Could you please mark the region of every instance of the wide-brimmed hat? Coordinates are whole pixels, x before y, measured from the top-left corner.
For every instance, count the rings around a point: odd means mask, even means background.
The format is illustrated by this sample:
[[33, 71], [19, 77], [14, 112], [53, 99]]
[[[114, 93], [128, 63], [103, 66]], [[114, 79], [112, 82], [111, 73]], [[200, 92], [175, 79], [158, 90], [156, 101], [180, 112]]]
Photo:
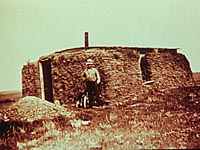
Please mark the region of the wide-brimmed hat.
[[86, 64], [86, 65], [91, 64], [93, 64], [93, 60], [91, 59], [87, 59]]

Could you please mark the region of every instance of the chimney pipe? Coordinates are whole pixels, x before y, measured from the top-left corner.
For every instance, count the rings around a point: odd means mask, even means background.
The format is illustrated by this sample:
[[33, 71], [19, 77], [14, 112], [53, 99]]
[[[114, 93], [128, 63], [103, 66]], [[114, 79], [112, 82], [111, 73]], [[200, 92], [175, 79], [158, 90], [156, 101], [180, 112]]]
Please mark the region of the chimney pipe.
[[89, 44], [88, 36], [88, 32], [85, 32], [85, 48], [88, 48]]

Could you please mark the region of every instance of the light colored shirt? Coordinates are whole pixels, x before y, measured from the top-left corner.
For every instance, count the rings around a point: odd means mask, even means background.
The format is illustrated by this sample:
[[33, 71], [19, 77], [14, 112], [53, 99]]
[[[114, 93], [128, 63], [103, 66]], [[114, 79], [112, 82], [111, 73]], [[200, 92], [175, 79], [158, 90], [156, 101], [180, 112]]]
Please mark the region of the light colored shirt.
[[98, 70], [96, 68], [92, 68], [88, 69], [89, 68], [85, 69], [82, 75], [84, 79], [88, 81], [92, 81], [97, 82], [98, 85], [100, 82], [100, 76]]

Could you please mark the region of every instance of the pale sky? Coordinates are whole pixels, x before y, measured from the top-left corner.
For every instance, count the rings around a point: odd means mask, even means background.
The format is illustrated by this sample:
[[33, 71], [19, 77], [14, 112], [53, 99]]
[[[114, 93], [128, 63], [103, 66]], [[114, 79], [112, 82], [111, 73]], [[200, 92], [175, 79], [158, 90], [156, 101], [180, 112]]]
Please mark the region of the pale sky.
[[182, 49], [179, 51], [186, 55], [193, 72], [200, 72], [200, 68], [199, 64], [200, 60], [199, 56], [200, 52], [200, 0], [0, 0], [0, 66], [1, 70], [0, 77], [0, 91], [15, 90], [21, 90], [21, 71], [22, 67], [28, 60], [33, 61], [37, 61], [39, 57], [50, 54], [63, 49], [84, 46], [83, 36], [85, 31], [89, 32], [90, 46], [124, 46], [159, 47], [177, 47]]

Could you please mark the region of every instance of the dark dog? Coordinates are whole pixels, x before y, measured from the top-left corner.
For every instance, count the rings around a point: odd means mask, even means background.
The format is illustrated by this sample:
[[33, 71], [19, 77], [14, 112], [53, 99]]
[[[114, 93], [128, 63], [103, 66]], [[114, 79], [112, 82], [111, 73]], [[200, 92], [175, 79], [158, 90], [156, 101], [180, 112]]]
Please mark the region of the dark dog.
[[89, 107], [89, 103], [88, 92], [84, 91], [85, 92], [79, 92], [81, 93], [77, 96], [76, 101], [76, 107], [88, 108]]

